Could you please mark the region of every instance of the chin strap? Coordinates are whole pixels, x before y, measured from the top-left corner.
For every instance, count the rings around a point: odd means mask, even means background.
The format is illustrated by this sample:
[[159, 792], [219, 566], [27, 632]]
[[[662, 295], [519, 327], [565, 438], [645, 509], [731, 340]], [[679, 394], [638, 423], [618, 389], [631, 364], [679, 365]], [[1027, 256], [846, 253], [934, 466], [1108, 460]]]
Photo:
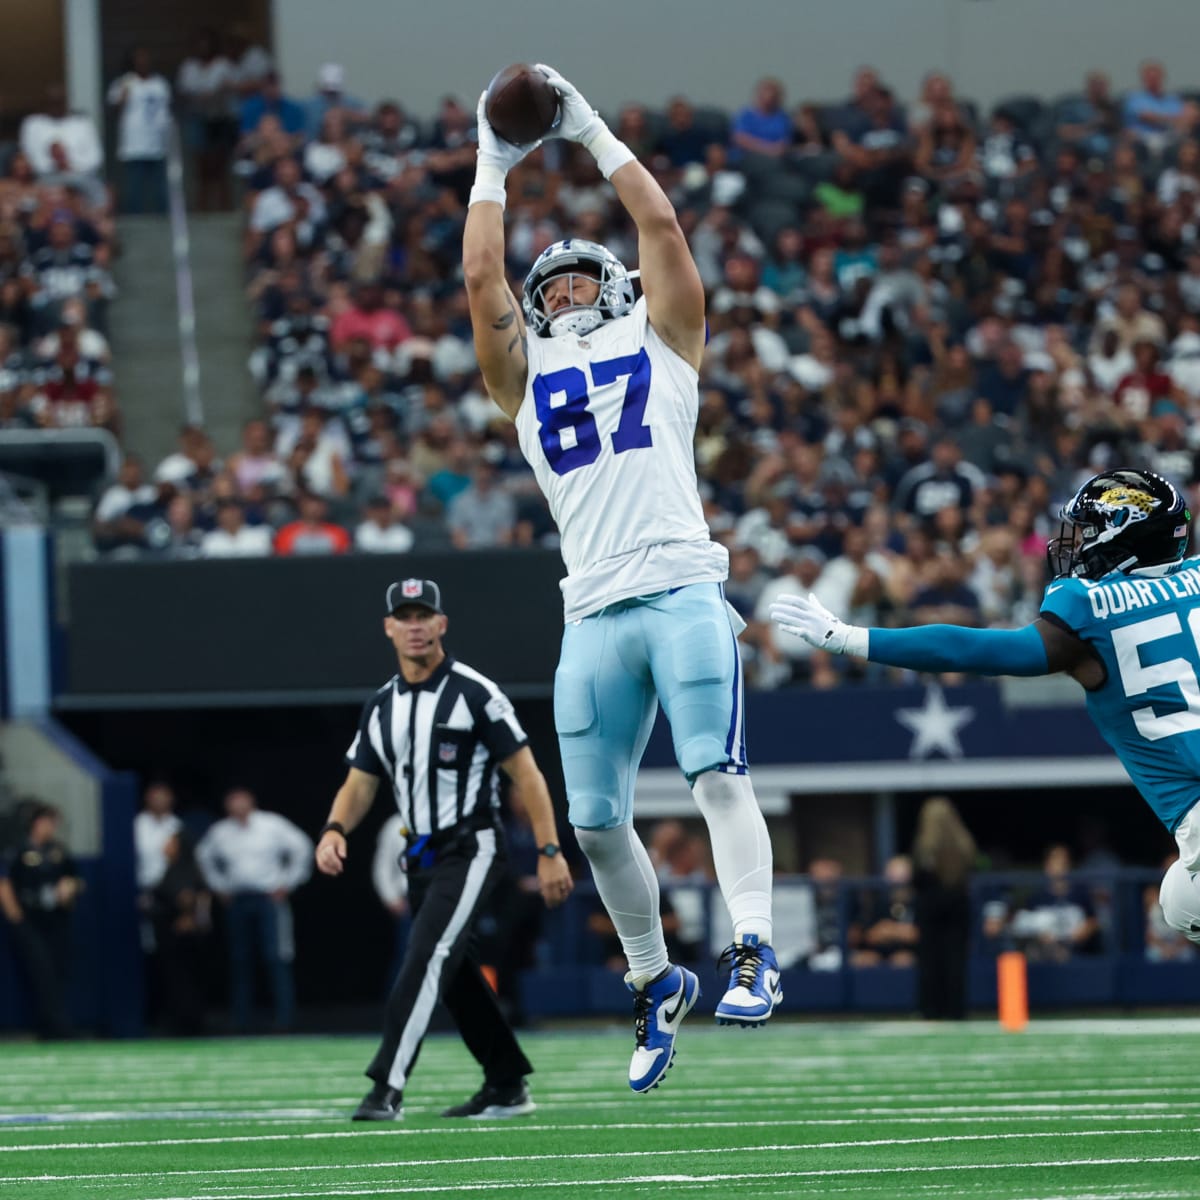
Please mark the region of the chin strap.
[[603, 316], [594, 308], [584, 307], [576, 310], [564, 312], [550, 319], [548, 329], [550, 337], [571, 336], [583, 336], [597, 328], [603, 322]]

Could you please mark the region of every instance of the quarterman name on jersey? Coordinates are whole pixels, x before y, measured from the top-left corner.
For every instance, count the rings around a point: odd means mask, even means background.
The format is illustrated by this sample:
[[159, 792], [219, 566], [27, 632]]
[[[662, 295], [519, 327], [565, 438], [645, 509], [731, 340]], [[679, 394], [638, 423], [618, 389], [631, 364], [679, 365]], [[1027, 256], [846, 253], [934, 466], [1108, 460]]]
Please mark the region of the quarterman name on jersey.
[[1122, 615], [1133, 610], [1154, 606], [1158, 604], [1200, 596], [1200, 569], [1190, 567], [1158, 578], [1127, 578], [1109, 582], [1084, 581], [1092, 612], [1096, 619], [1105, 619]]

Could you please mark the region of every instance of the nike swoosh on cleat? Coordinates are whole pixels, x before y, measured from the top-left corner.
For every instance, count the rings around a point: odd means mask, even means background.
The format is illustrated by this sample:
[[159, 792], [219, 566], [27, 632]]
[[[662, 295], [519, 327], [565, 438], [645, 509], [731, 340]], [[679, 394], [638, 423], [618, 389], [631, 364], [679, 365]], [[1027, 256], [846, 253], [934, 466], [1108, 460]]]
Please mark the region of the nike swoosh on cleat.
[[677, 1019], [682, 1009], [685, 1000], [686, 990], [686, 982], [681, 987], [678, 993], [675, 1006], [673, 1010], [666, 1009], [665, 1004], [662, 1010], [662, 1015], [667, 1023], [672, 1023]]

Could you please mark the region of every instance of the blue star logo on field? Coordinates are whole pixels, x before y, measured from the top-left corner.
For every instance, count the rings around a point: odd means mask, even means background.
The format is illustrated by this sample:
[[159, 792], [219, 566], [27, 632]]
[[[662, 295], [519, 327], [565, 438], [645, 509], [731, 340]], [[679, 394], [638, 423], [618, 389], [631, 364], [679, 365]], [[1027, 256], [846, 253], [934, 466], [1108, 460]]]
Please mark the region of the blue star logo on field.
[[958, 732], [975, 718], [975, 709], [969, 706], [951, 707], [947, 705], [942, 688], [937, 683], [927, 686], [922, 707], [896, 709], [895, 718], [915, 735], [909, 751], [909, 759], [927, 759], [938, 751], [948, 758], [958, 759], [964, 756]]

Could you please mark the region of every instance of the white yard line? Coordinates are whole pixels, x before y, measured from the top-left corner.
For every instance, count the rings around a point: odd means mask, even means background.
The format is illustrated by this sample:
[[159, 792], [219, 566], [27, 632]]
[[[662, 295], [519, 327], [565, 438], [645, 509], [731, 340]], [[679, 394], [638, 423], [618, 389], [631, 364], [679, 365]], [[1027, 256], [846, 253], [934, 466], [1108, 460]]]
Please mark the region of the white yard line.
[[[674, 1174], [585, 1180], [541, 1181], [526, 1180], [485, 1183], [420, 1184], [414, 1185], [391, 1183], [379, 1187], [361, 1188], [348, 1187], [319, 1191], [224, 1193], [221, 1200], [308, 1200], [322, 1196], [338, 1197], [379, 1195], [383, 1191], [390, 1195], [402, 1195], [575, 1188], [624, 1187], [662, 1183], [691, 1185], [729, 1182], [774, 1181], [789, 1179], [852, 1177], [1034, 1169], [1074, 1169], [1083, 1167], [1200, 1162], [1200, 1155], [1182, 1156], [1148, 1156], [1067, 1160], [1049, 1160], [987, 1164], [841, 1168], [819, 1170], [700, 1174]], [[165, 1196], [153, 1200], [196, 1200], [195, 1196]]]
[[[1001, 1090], [989, 1087], [969, 1088], [961, 1084], [928, 1084], [913, 1078], [907, 1091], [882, 1092], [876, 1084], [847, 1084], [841, 1087], [766, 1084], [747, 1086], [688, 1087], [686, 1103], [701, 1107], [720, 1100], [787, 1098], [840, 1106], [859, 1103], [866, 1096], [884, 1105], [892, 1101], [906, 1111], [942, 1111], [941, 1107], [922, 1104], [922, 1100], [939, 1098], [936, 1093], [949, 1092], [957, 1096], [976, 1094], [997, 1101], [1019, 1100], [1030, 1094], [1030, 1087]], [[1176, 1086], [1163, 1080], [1152, 1087], [1114, 1087], [1101, 1071], [1090, 1084], [1081, 1083], [1079, 1087], [1037, 1089], [1037, 1094], [1048, 1099], [1067, 1100], [1094, 1095], [1099, 1088], [1107, 1096], [1118, 1098], [1189, 1096], [1195, 1094], [1194, 1076], [1186, 1079]], [[135, 1101], [118, 1109], [90, 1109], [72, 1104], [47, 1106], [29, 1110], [13, 1104], [0, 1105], [0, 1127], [21, 1118], [93, 1112], [138, 1114], [155, 1111], [155, 1101]], [[598, 1098], [593, 1088], [541, 1090], [533, 1083], [534, 1098], [543, 1103], [574, 1104], [611, 1107], [636, 1102], [633, 1096]], [[211, 1111], [212, 1100], [175, 1100], [162, 1109], [168, 1112]], [[239, 1100], [246, 1110], [259, 1106], [264, 1113], [294, 1111], [288, 1105], [280, 1106], [266, 1098], [259, 1100]], [[357, 1103], [360, 1092], [321, 1097], [330, 1107]], [[437, 1088], [437, 1097], [456, 1097], [461, 1089]], [[610, 1076], [602, 1084], [606, 1091], [617, 1090]], [[923, 1095], [914, 1097], [913, 1090], [919, 1084], [927, 1089]], [[119, 1100], [129, 1092], [109, 1094], [108, 1099]], [[241, 1099], [224, 1093], [215, 1100]], [[314, 1105], [297, 1106], [295, 1111], [310, 1111]], [[874, 1107], [872, 1113], [889, 1111], [883, 1107]], [[1086, 1104], [1069, 1107], [1092, 1107]], [[339, 1113], [329, 1112], [331, 1119]]]
[[[973, 1116], [904, 1117], [889, 1115], [874, 1123], [895, 1126], [928, 1126], [932, 1124], [1007, 1124], [1072, 1121], [1094, 1121], [1100, 1115], [1107, 1121], [1195, 1121], [1195, 1112], [1161, 1111], [1165, 1109], [1200, 1109], [1200, 1104], [1142, 1105], [1155, 1111], [1129, 1113], [1127, 1105], [1099, 1105], [1099, 1111], [1088, 1111], [1087, 1104], [1068, 1110], [1013, 1115], [982, 1107]], [[62, 1117], [12, 1124], [11, 1133], [48, 1133], [71, 1128], [72, 1124], [104, 1123], [169, 1122], [183, 1127], [194, 1123], [206, 1129], [225, 1126], [270, 1128], [290, 1124], [312, 1124], [313, 1117], [266, 1116], [239, 1112], [221, 1112], [215, 1116], [181, 1112], [150, 1112], [141, 1116], [90, 1114], [85, 1122]], [[647, 1124], [614, 1123], [608, 1124], [533, 1126], [522, 1123], [511, 1131], [524, 1130], [667, 1129], [783, 1127], [810, 1128], [863, 1125], [863, 1117], [850, 1117], [799, 1117], [777, 1121], [670, 1121]], [[396, 1129], [391, 1132], [410, 1134], [487, 1133], [487, 1129], [470, 1126], [446, 1126], [435, 1129]], [[405, 1104], [406, 1116], [435, 1116], [443, 1108], [443, 1104]], [[169, 1145], [173, 1142], [163, 1141], [78, 1142], [87, 1147]], [[743, 1111], [741, 1105], [707, 1104], [702, 1107], [706, 1113]], [[319, 1120], [344, 1122], [347, 1112], [322, 1110]], [[32, 1147], [0, 1146], [0, 1151]], [[55, 1146], [54, 1142], [39, 1142], [41, 1147]]]
[[[901, 1108], [862, 1106], [843, 1109], [838, 1117], [805, 1119], [802, 1123], [833, 1124], [855, 1124], [868, 1117], [895, 1123], [930, 1123], [945, 1119], [1020, 1119], [1048, 1113], [1063, 1119], [1087, 1119], [1092, 1116], [1121, 1117], [1136, 1109], [1149, 1116], [1171, 1116], [1200, 1108], [1200, 1101], [1141, 1101], [1135, 1104], [1102, 1102], [1069, 1103], [923, 1105], [910, 1101]], [[66, 1111], [29, 1112], [0, 1116], [0, 1135], [53, 1126], [146, 1122], [225, 1122], [256, 1121], [275, 1124], [290, 1121], [330, 1120], [340, 1122], [346, 1120], [346, 1108], [266, 1109], [260, 1112], [235, 1109], [175, 1109]], [[711, 1100], [676, 1102], [671, 1107], [676, 1117], [693, 1108], [700, 1114], [741, 1108], [737, 1103], [714, 1104]], [[581, 1106], [591, 1109], [629, 1109], [645, 1102], [633, 1096], [609, 1100], [586, 1099]], [[560, 1129], [653, 1128], [662, 1123], [635, 1124], [601, 1123], [578, 1124], [565, 1122], [546, 1127]], [[441, 1110], [437, 1103], [407, 1106], [409, 1115], [434, 1115]], [[471, 1130], [479, 1127], [457, 1125], [435, 1130], [410, 1130], [405, 1132], [426, 1133]], [[535, 1098], [544, 1109], [562, 1098], [535, 1093]], [[671, 1126], [713, 1125], [709, 1122], [684, 1120], [664, 1123]], [[21, 1148], [0, 1143], [0, 1153]]]
[[[40, 1174], [0, 1179], [0, 1187], [12, 1184], [196, 1177], [350, 1170], [356, 1172], [497, 1163], [514, 1164], [553, 1161], [579, 1161], [747, 1153], [787, 1153], [954, 1143], [971, 1143], [1058, 1138], [1087, 1138], [1128, 1135], [1129, 1130], [1105, 1129], [1101, 1130], [952, 1135], [891, 1139], [876, 1139], [806, 1143], [783, 1143], [701, 1148], [691, 1147], [651, 1150], [541, 1154], [515, 1154], [403, 1160], [337, 1165], [324, 1164], [177, 1170], [140, 1172], [107, 1172], [76, 1174]], [[1179, 1130], [1150, 1129], [1136, 1131], [1139, 1136], [1187, 1133], [1200, 1133], [1200, 1129]]]
[[[170, 1146], [299, 1141], [339, 1140], [383, 1136], [393, 1137], [503, 1134], [563, 1132], [600, 1132], [614, 1130], [710, 1129], [791, 1128], [809, 1124], [805, 1120], [781, 1119], [750, 1121], [743, 1120], [621, 1123], [516, 1125], [483, 1123], [424, 1129], [386, 1128], [253, 1135], [94, 1142], [25, 1144], [0, 1147], [0, 1153], [141, 1148]], [[990, 1135], [949, 1135], [945, 1138], [898, 1139], [884, 1142], [851, 1141], [836, 1144], [842, 1146], [925, 1143], [947, 1140], [969, 1140]], [[1115, 1134], [1180, 1132], [1176, 1130], [1153, 1130], [1135, 1129], [1110, 1131]], [[1061, 1137], [1094, 1136], [1091, 1131], [1064, 1131]], [[1027, 1136], [1021, 1133], [991, 1135], [998, 1139]], [[1031, 1132], [1028, 1136], [1041, 1137], [1057, 1136], [1054, 1132]], [[1154, 1114], [1154, 1119], [1161, 1120], [1166, 1114]], [[453, 1161], [467, 1161], [459, 1157]]]

